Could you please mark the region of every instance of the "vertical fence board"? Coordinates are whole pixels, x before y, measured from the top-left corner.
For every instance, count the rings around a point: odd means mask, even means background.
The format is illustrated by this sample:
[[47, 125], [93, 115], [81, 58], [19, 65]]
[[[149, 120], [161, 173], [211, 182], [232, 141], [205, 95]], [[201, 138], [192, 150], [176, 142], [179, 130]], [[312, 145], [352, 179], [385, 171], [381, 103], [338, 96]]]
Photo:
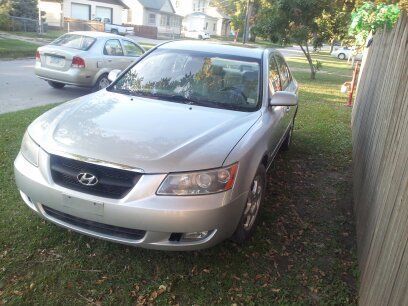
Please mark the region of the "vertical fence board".
[[407, 305], [408, 299], [408, 151], [408, 19], [405, 12], [392, 31], [384, 30], [377, 33], [364, 61], [360, 74], [356, 100], [352, 114], [353, 160], [353, 178], [359, 264], [361, 273], [360, 284], [360, 305]]

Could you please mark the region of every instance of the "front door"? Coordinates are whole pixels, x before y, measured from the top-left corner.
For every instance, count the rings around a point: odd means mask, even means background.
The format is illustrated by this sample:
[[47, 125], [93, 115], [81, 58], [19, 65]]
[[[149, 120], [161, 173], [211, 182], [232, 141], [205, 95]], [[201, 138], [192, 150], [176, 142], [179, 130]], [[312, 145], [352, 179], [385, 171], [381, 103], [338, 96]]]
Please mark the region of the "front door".
[[[285, 115], [285, 111], [286, 107], [278, 106], [274, 106], [272, 107], [268, 107], [268, 112], [265, 113], [265, 118], [269, 133], [268, 141], [269, 156], [271, 161], [277, 152], [281, 141], [283, 136], [283, 119]], [[269, 88], [269, 93], [271, 97], [275, 92], [283, 90], [282, 89], [281, 81], [278, 67], [273, 55], [271, 54], [269, 58], [268, 76]]]

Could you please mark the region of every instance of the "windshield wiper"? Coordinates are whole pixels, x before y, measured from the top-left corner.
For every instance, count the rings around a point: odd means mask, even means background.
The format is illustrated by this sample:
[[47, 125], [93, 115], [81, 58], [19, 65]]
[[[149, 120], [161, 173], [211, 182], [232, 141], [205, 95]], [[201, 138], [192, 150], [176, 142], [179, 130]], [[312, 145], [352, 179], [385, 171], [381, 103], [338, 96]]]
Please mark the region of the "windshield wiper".
[[148, 96], [155, 98], [172, 101], [176, 102], [183, 103], [191, 105], [195, 105], [200, 104], [200, 103], [201, 102], [194, 98], [188, 97], [178, 94], [166, 94], [150, 93]]

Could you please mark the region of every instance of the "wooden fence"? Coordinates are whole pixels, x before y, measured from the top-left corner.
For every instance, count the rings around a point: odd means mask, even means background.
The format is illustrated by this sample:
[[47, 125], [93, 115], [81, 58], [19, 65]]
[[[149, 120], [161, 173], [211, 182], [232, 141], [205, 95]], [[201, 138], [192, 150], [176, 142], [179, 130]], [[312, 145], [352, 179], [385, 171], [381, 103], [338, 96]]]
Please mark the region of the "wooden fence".
[[157, 39], [158, 35], [158, 31], [157, 27], [153, 26], [134, 25], [132, 24], [126, 24], [123, 26], [130, 26], [134, 27], [134, 33], [136, 36], [148, 38]]
[[83, 20], [68, 18], [64, 18], [63, 25], [64, 30], [68, 32], [77, 31], [97, 31], [104, 32], [104, 23], [97, 21], [91, 21]]
[[384, 31], [376, 34], [362, 67], [352, 118], [354, 181], [354, 195], [357, 230], [358, 256], [360, 271], [360, 284], [359, 297], [360, 305], [408, 305], [408, 19], [405, 12], [392, 31]]

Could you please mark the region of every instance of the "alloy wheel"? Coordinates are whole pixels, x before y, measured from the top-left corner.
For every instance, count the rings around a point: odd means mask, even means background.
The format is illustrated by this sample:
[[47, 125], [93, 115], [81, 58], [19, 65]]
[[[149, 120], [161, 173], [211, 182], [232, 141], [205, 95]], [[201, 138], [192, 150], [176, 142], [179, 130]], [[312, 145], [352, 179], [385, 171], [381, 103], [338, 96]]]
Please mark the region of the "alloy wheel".
[[110, 85], [110, 82], [107, 77], [103, 77], [99, 82], [98, 87], [99, 89], [103, 89]]
[[262, 185], [262, 181], [260, 177], [261, 176], [256, 176], [252, 184], [244, 212], [244, 221], [243, 226], [246, 231], [249, 231], [252, 227], [256, 219], [259, 209], [261, 202], [263, 189]]

